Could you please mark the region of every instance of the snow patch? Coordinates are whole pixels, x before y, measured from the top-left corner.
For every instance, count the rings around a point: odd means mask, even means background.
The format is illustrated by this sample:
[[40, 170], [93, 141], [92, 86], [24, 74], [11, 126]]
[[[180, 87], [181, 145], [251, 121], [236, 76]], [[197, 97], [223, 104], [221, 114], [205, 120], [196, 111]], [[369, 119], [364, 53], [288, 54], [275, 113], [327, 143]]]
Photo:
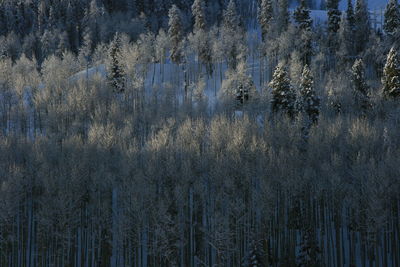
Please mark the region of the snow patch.
[[106, 67], [103, 63], [102, 65], [92, 67], [81, 71], [75, 74], [69, 78], [69, 81], [74, 82], [86, 79], [87, 78], [92, 79], [96, 76], [99, 76], [103, 78], [107, 77], [107, 74]]

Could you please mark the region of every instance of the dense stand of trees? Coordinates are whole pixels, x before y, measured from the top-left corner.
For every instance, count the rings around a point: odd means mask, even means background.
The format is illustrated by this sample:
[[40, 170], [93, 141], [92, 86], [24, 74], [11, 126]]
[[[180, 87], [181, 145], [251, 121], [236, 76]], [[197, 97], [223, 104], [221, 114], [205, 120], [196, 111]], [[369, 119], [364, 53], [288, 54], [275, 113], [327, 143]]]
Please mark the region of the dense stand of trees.
[[[302, 1], [294, 12], [288, 12], [288, 0], [231, 1], [109, 1], [1, 1], [0, 10], [0, 266], [366, 266], [400, 266], [400, 260], [400, 144], [399, 133], [400, 95], [399, 8], [396, 1], [390, 0], [385, 13], [383, 32], [371, 29], [365, 0], [349, 1], [347, 10], [340, 14], [335, 0], [327, 1], [329, 19], [326, 25], [314, 25], [310, 17], [310, 1]], [[260, 23], [254, 28], [242, 18], [248, 13]]]

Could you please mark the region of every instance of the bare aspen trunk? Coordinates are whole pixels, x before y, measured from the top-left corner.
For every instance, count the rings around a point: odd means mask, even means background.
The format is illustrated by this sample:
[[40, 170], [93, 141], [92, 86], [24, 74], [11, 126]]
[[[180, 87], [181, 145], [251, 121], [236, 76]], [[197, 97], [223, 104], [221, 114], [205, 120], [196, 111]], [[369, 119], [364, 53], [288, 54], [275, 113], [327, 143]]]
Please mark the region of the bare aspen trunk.
[[34, 261], [33, 256], [34, 251], [33, 240], [34, 230], [33, 211], [33, 202], [32, 195], [31, 195], [27, 203], [28, 219], [28, 230], [27, 237], [26, 256], [26, 266], [33, 266]]
[[118, 267], [119, 253], [119, 244], [118, 223], [119, 216], [118, 205], [118, 190], [115, 185], [112, 191], [112, 248], [111, 263], [111, 267]]

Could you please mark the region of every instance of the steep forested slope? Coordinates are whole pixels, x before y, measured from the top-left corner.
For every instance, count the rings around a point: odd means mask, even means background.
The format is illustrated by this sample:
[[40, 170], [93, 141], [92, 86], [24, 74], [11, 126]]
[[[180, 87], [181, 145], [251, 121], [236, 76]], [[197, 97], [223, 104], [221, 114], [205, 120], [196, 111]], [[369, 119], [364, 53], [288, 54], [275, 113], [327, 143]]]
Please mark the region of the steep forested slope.
[[[399, 8], [392, 0], [383, 20], [383, 31], [374, 27], [367, 6], [360, 0], [340, 11], [339, 1], [329, 0], [323, 23], [314, 22], [307, 0], [289, 10], [290, 2], [284, 0], [240, 1], [146, 1], [5, 1], [1, 2], [0, 73], [0, 266], [246, 266], [399, 266], [400, 202], [400, 141], [398, 137], [400, 106]], [[158, 10], [149, 3], [165, 3], [164, 8]]]

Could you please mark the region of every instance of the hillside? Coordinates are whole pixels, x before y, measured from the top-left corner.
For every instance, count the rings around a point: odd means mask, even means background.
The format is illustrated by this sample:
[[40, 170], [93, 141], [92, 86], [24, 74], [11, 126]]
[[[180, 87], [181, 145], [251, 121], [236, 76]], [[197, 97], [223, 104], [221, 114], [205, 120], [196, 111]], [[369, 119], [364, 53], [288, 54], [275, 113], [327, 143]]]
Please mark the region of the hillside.
[[339, 22], [340, 11], [309, 10], [305, 4], [295, 11], [286, 0], [261, 1], [257, 11], [256, 0], [134, 0], [24, 1], [0, 1], [0, 266], [43, 267], [65, 266], [78, 267], [210, 267], [343, 267], [400, 267], [400, 45], [400, 8], [394, 4], [386, 15], [384, 31], [375, 31], [383, 14], [371, 12], [382, 2], [374, 1], [369, 8], [363, 4], [355, 14]]

